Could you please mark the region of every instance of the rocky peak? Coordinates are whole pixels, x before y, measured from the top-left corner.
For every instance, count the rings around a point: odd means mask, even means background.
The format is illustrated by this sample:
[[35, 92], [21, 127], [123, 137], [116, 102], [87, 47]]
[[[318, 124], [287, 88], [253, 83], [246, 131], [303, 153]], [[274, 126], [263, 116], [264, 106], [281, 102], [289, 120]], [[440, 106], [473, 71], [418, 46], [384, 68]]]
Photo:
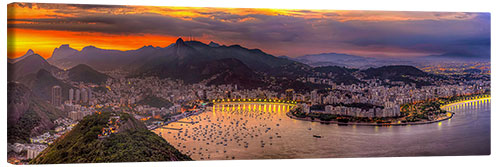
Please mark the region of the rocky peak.
[[15, 63], [20, 61], [26, 58], [27, 57], [28, 57], [35, 54], [33, 50], [29, 49], [23, 56], [16, 58], [12, 59], [8, 58], [8, 62], [11, 63]]
[[70, 48], [69, 44], [63, 44], [58, 48], [63, 49], [65, 49]]
[[185, 45], [185, 44], [182, 38], [178, 38], [176, 41], [176, 45], [179, 46]]
[[92, 45], [90, 45], [85, 47], [81, 50], [83, 51], [84, 50], [96, 49], [98, 48]]
[[31, 49], [29, 49], [25, 55], [22, 57], [31, 55], [35, 54], [33, 50]]
[[220, 47], [220, 44], [216, 43], [212, 41], [208, 44], [210, 47]]

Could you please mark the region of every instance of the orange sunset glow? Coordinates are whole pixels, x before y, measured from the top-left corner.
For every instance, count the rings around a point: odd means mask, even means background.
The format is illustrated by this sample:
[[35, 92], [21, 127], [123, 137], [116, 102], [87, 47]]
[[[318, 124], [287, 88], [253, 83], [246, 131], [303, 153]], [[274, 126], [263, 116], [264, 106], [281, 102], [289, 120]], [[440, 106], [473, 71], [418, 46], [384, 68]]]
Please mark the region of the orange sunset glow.
[[63, 44], [69, 44], [73, 48], [79, 50], [86, 46], [92, 45], [101, 48], [117, 50], [131, 50], [139, 48], [149, 43], [155, 46], [164, 47], [174, 42], [179, 37], [147, 34], [139, 35], [119, 35], [89, 32], [54, 31], [52, 30], [37, 30], [15, 29], [9, 29], [8, 34], [15, 38], [9, 38], [9, 49], [8, 54], [9, 58], [13, 58], [24, 55], [27, 50], [31, 49], [45, 58], [49, 58], [55, 48]]
[[[485, 21], [490, 17], [481, 13], [445, 12], [411, 12], [365, 11], [274, 9], [176, 7], [87, 5], [69, 4], [51, 4], [13, 3], [8, 5], [8, 58], [21, 57], [30, 48], [45, 58], [51, 57], [52, 51], [62, 44], [67, 44], [78, 50], [86, 46], [92, 45], [102, 49], [125, 50], [132, 50], [149, 45], [160, 47], [165, 47], [176, 41], [177, 37], [192, 38], [205, 43], [212, 41], [225, 45], [237, 44], [249, 48], [257, 48], [267, 53], [277, 56], [283, 55], [293, 57], [309, 54], [333, 52], [372, 57], [411, 57], [452, 52], [462, 47], [450, 45], [457, 41], [441, 41], [445, 39], [468, 40], [472, 36], [479, 41], [484, 39], [476, 37], [489, 36], [489, 28]], [[445, 29], [440, 28], [444, 25], [452, 25]], [[476, 28], [477, 24], [486, 28]]]
[[[207, 7], [103, 5], [91, 4], [18, 3], [7, 4], [7, 160], [13, 165], [91, 163], [111, 163], [230, 160], [430, 156], [490, 155], [491, 42], [491, 14], [487, 12], [442, 12], [303, 9], [231, 8]], [[479, 103], [470, 106], [464, 102]]]

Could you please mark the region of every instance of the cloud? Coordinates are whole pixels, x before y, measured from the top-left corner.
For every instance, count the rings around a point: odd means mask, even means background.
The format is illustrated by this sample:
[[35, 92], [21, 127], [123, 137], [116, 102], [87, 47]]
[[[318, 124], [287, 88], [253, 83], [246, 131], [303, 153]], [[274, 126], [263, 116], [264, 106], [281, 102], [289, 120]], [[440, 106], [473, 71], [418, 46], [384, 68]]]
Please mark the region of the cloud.
[[[15, 28], [45, 30], [56, 30], [82, 32], [94, 32], [123, 35], [152, 34], [170, 36], [191, 36], [209, 38], [214, 41], [219, 41], [267, 50], [275, 54], [282, 54], [294, 56], [313, 53], [328, 52], [374, 53], [379, 54], [382, 50], [389, 55], [402, 54], [414, 55], [419, 54], [424, 55], [459, 51], [473, 53], [489, 54], [490, 44], [490, 13], [397, 12], [297, 10], [281, 11], [266, 10], [259, 13], [257, 9], [230, 9], [208, 8], [197, 9], [183, 8], [132, 7], [127, 6], [87, 5], [74, 5], [60, 6], [36, 4], [40, 7], [53, 8], [56, 12], [73, 15], [66, 17], [30, 18], [9, 18], [8, 28]], [[23, 4], [22, 7], [29, 7], [29, 4]]]

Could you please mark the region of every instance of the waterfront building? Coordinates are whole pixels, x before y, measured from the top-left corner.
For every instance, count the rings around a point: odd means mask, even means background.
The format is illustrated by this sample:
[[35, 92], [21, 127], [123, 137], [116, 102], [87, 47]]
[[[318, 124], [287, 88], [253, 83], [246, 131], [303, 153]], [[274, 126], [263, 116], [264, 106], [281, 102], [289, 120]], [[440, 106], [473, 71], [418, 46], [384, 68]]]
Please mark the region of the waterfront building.
[[326, 105], [325, 108], [325, 112], [329, 114], [333, 114], [334, 112], [333, 108], [334, 109], [335, 108], [331, 105]]
[[311, 111], [309, 105], [305, 104], [307, 103], [302, 103], [300, 104], [299, 105], [301, 109], [302, 107], [302, 112], [306, 113], [310, 113]]

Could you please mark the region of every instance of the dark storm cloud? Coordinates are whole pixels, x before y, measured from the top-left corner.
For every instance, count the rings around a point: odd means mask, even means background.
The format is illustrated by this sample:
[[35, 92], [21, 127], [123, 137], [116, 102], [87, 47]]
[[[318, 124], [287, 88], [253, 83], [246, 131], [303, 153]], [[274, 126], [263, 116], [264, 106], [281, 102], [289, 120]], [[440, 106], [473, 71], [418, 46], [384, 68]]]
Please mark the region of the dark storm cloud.
[[[71, 31], [94, 32], [117, 34], [124, 34], [147, 33], [176, 36], [183, 35], [190, 35], [201, 36], [204, 34], [212, 35], [229, 34], [237, 34], [226, 38], [235, 38], [245, 40], [267, 41], [271, 42], [282, 41], [296, 42], [304, 33], [308, 33], [309, 26], [306, 24], [307, 20], [302, 18], [297, 18], [286, 16], [276, 16], [270, 17], [263, 15], [251, 15], [245, 16], [233, 15], [225, 13], [217, 13], [212, 18], [202, 17], [197, 17], [190, 20], [185, 20], [173, 17], [154, 14], [107, 15], [88, 15], [76, 17], [37, 19], [9, 19], [9, 21], [18, 21], [31, 22], [24, 24], [8, 24], [9, 27], [34, 29], [43, 30], [60, 30]], [[239, 22], [238, 21], [247, 18], [253, 18], [254, 20]]]
[[34, 29], [43, 30], [58, 30], [71, 31], [96, 32], [114, 34], [124, 34], [147, 33], [155, 34], [178, 35], [190, 30], [204, 25], [195, 22], [187, 21], [171, 17], [154, 14], [133, 14], [129, 15], [88, 15], [76, 17], [55, 18], [41, 19], [10, 19], [12, 20], [31, 22], [27, 24], [8, 24], [9, 27]]

